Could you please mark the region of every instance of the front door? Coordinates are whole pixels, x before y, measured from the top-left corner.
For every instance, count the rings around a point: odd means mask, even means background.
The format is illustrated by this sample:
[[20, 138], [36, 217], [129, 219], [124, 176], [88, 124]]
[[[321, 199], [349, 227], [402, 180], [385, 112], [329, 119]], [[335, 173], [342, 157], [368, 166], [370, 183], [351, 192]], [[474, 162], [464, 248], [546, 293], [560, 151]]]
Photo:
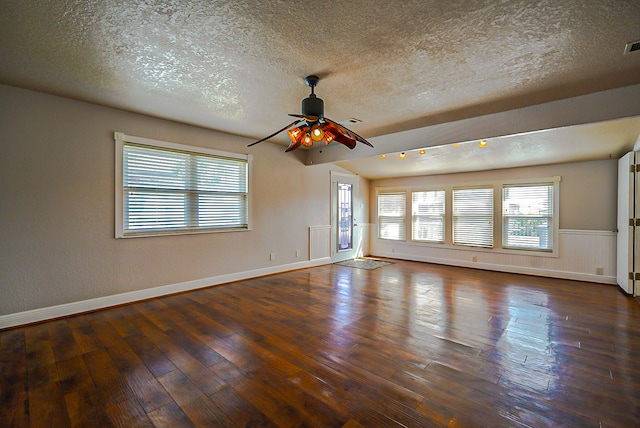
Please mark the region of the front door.
[[357, 178], [355, 175], [333, 172], [331, 172], [331, 184], [332, 212], [331, 225], [332, 243], [331, 254], [332, 262], [342, 261], [355, 258], [357, 253], [359, 238], [358, 228], [354, 214], [354, 207], [356, 191]]

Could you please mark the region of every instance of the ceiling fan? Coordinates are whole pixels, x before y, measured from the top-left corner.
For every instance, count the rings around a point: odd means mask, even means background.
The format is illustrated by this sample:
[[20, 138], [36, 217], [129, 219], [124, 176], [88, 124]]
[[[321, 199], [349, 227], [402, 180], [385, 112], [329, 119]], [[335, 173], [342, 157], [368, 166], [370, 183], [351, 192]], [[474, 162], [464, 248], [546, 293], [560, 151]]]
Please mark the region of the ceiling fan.
[[323, 141], [327, 144], [335, 141], [344, 145], [350, 149], [354, 149], [357, 143], [357, 141], [372, 147], [374, 146], [361, 136], [338, 123], [324, 116], [324, 101], [315, 95], [314, 89], [320, 80], [318, 76], [313, 75], [305, 77], [305, 82], [311, 89], [311, 94], [302, 101], [302, 114], [289, 114], [289, 116], [298, 118], [288, 125], [264, 138], [248, 145], [250, 147], [266, 140], [286, 130], [291, 141], [290, 145], [284, 151], [289, 152], [301, 146], [310, 147], [317, 141]]

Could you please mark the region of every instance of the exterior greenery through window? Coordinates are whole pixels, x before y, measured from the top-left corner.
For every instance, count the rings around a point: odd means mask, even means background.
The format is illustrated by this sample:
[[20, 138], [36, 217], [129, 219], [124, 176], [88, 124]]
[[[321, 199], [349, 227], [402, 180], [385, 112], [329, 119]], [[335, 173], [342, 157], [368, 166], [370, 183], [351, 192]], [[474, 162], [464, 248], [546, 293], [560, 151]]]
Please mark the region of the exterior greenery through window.
[[[117, 237], [237, 230], [249, 229], [248, 157], [243, 155], [228, 154], [169, 143], [159, 146], [134, 142], [121, 141], [121, 214], [121, 221], [116, 233]], [[132, 137], [128, 139], [145, 140]]]

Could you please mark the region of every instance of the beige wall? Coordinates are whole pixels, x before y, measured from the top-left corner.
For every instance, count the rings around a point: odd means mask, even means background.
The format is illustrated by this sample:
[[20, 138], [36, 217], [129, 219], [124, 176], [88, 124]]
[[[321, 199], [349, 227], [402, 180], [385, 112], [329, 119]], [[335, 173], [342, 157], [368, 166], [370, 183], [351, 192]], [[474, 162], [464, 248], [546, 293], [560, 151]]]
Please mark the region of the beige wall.
[[[308, 226], [330, 224], [330, 170], [345, 171], [330, 164], [307, 167], [298, 161], [294, 153], [284, 154], [282, 147], [266, 143], [247, 149], [248, 139], [113, 109], [0, 85], [0, 224], [2, 232], [0, 243], [0, 315], [84, 300], [277, 265], [287, 265], [308, 259]], [[251, 210], [253, 231], [238, 232], [127, 239], [114, 239], [114, 130], [136, 136], [254, 155], [251, 176]], [[360, 180], [360, 192], [363, 200], [369, 195], [368, 180]], [[366, 218], [369, 210], [366, 201], [360, 217]], [[269, 253], [276, 253], [276, 261], [269, 261]]]
[[[561, 176], [560, 189], [560, 229], [612, 231], [616, 229], [617, 177], [617, 159], [586, 162], [529, 167], [456, 174], [372, 180], [370, 197], [374, 200], [376, 187], [411, 187], [449, 185], [464, 185], [488, 181], [527, 179]], [[371, 204], [373, 211], [376, 204]]]

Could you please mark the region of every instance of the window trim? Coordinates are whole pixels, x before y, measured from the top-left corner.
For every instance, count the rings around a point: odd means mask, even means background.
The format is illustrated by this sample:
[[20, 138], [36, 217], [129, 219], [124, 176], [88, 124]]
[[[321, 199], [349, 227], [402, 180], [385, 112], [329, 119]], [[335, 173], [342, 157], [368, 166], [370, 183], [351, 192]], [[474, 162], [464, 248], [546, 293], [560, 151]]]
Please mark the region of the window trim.
[[[406, 190], [390, 190], [384, 191], [376, 192], [376, 199], [375, 204], [376, 214], [376, 218], [377, 238], [385, 241], [398, 242], [407, 242], [408, 231], [411, 231], [407, 227], [407, 221], [412, 217], [408, 214], [407, 216], [409, 203]], [[404, 227], [403, 231], [405, 235], [401, 238], [397, 239], [389, 238], [385, 238], [381, 236], [380, 230], [381, 224], [379, 219], [380, 217], [379, 213], [380, 207], [379, 201], [381, 195], [389, 195], [392, 194], [403, 194], [405, 204], [403, 217], [398, 216], [397, 218], [403, 218]], [[389, 217], [388, 215], [383, 217]]]
[[[450, 203], [447, 196], [447, 190], [444, 188], [436, 188], [438, 189], [418, 190], [413, 189], [409, 191], [411, 198], [410, 206], [411, 210], [410, 230], [411, 242], [422, 243], [445, 244], [447, 237], [447, 208]], [[415, 236], [414, 223], [415, 225], [414, 204], [414, 193], [431, 193], [433, 192], [444, 192], [444, 199], [443, 203], [444, 207], [444, 213], [440, 216], [433, 215], [429, 217], [440, 217], [443, 223], [443, 227], [442, 234], [443, 232], [442, 240], [417, 239]]]
[[[557, 246], [556, 237], [554, 233], [555, 227], [556, 210], [557, 208], [555, 200], [556, 187], [553, 182], [546, 182], [509, 184], [505, 183], [500, 188], [501, 199], [500, 203], [501, 215], [501, 248], [511, 250], [517, 250], [527, 252], [553, 252], [554, 248]], [[531, 218], [546, 218], [550, 220], [552, 235], [551, 237], [552, 249], [544, 249], [536, 247], [513, 246], [505, 245], [506, 240], [504, 234], [506, 230], [505, 227], [505, 218], [516, 218], [514, 217]], [[504, 203], [505, 193], [505, 189], [511, 188], [534, 187], [542, 187], [542, 186], [551, 188], [552, 195], [551, 200], [551, 214], [546, 216], [538, 216], [516, 215], [505, 214]]]
[[[194, 234], [219, 233], [245, 231], [251, 231], [251, 197], [250, 186], [252, 155], [234, 153], [201, 147], [181, 144], [141, 137], [127, 135], [121, 132], [114, 132], [115, 148], [115, 238], [130, 238]], [[136, 144], [170, 150], [242, 160], [247, 163], [247, 227], [237, 228], [217, 228], [178, 230], [157, 231], [134, 233], [127, 233], [124, 229], [124, 204], [123, 200], [124, 194], [123, 177], [124, 169], [124, 147], [126, 143]]]
[[[450, 191], [451, 197], [451, 209], [449, 215], [445, 217], [450, 221], [451, 227], [451, 244], [456, 247], [464, 246], [465, 247], [485, 249], [496, 249], [496, 214], [495, 216], [496, 209], [496, 186], [492, 185], [478, 185], [476, 186], [458, 186], [452, 187]], [[459, 242], [455, 242], [455, 217], [454, 213], [455, 209], [455, 197], [454, 192], [459, 191], [464, 191], [467, 190], [491, 190], [491, 241], [490, 245], [476, 245], [471, 243]], [[471, 217], [469, 214], [464, 216], [457, 216], [460, 217]]]

